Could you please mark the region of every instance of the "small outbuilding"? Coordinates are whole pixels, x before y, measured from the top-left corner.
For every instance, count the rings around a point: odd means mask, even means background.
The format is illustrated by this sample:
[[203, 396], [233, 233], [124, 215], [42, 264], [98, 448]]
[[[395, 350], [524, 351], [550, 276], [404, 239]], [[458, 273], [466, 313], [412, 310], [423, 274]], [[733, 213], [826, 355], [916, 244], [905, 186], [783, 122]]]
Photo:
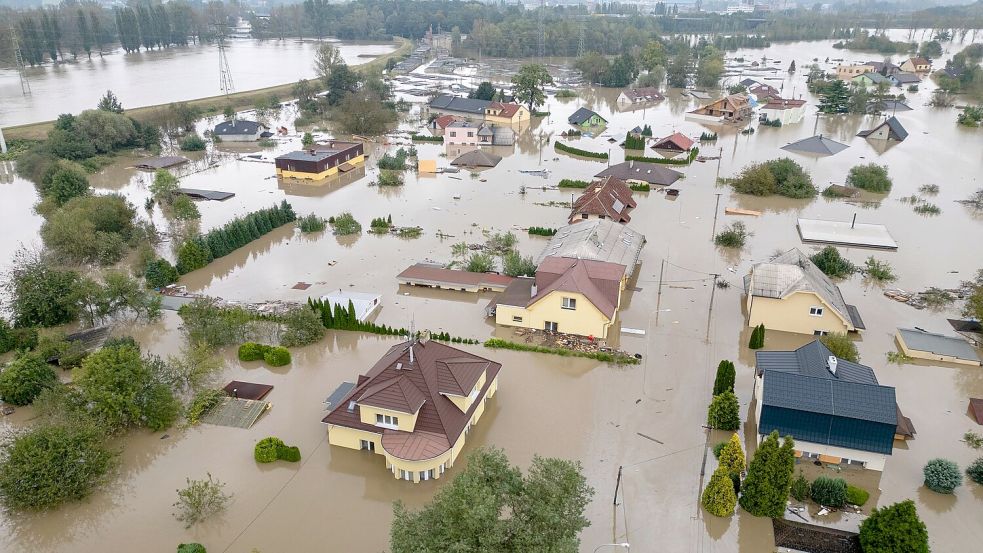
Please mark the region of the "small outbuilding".
[[820, 156], [825, 156], [834, 155], [848, 148], [848, 145], [827, 138], [820, 134], [797, 141], [786, 145], [780, 148], [783, 150], [799, 153]]
[[354, 309], [356, 319], [360, 322], [364, 322], [381, 307], [382, 296], [378, 294], [345, 291], [339, 290], [327, 294], [320, 297], [325, 304], [333, 309], [336, 305], [347, 310], [351, 304]]
[[963, 339], [925, 331], [920, 329], [904, 329], [898, 328], [896, 335], [896, 339], [904, 354], [914, 358], [928, 360], [979, 366], [983, 363], [974, 348]]
[[906, 139], [909, 134], [896, 117], [892, 116], [873, 128], [859, 132], [857, 136], [863, 137], [869, 140], [874, 139], [900, 142]]
[[259, 140], [263, 132], [268, 131], [268, 127], [258, 122], [246, 120], [235, 120], [225, 121], [215, 126], [212, 135], [219, 138], [224, 142], [250, 142]]

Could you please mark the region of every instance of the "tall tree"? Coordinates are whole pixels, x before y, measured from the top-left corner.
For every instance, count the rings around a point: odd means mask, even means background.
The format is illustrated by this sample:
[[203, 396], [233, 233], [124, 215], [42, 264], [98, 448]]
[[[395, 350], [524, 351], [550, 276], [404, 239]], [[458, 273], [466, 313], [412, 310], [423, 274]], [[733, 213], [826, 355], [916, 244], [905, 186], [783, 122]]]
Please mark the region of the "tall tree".
[[780, 447], [778, 431], [774, 431], [761, 442], [749, 466], [747, 477], [742, 485], [740, 503], [743, 509], [756, 516], [765, 516], [775, 518], [782, 518], [791, 486], [794, 469], [794, 443], [791, 437], [786, 436]]
[[725, 391], [733, 392], [734, 388], [736, 372], [733, 362], [726, 360], [722, 360], [718, 365], [712, 393], [715, 396]]
[[929, 553], [928, 535], [926, 525], [919, 519], [914, 502], [909, 499], [889, 506], [874, 509], [869, 516], [861, 523], [859, 536], [862, 549], [866, 553], [893, 553], [897, 552], [924, 553]]
[[534, 64], [524, 64], [512, 79], [513, 93], [516, 101], [527, 105], [530, 112], [545, 102], [545, 94], [544, 87], [554, 83], [553, 79], [544, 65]]
[[82, 9], [79, 9], [77, 13], [77, 22], [78, 32], [80, 36], [82, 49], [86, 52], [87, 57], [91, 60], [91, 53], [93, 42], [93, 38], [85, 13]]

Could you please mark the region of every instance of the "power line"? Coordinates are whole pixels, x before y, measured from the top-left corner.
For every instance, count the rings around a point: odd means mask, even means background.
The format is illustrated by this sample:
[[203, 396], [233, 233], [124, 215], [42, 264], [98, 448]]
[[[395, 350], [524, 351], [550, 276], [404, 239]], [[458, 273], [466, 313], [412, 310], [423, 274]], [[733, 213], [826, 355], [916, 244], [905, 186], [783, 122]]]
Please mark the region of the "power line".
[[20, 80], [23, 95], [31, 95], [31, 88], [26, 73], [25, 65], [22, 53], [19, 46], [17, 33], [12, 22], [9, 27], [12, 45], [12, 49], [14, 53], [14, 59]]

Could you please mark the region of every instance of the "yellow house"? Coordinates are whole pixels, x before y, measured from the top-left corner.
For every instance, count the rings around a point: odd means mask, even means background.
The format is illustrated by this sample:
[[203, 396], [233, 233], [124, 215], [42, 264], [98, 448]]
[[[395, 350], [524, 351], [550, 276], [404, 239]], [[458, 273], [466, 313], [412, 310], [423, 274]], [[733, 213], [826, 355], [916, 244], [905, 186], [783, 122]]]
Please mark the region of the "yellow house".
[[525, 106], [518, 104], [510, 103], [492, 102], [485, 108], [484, 115], [484, 119], [486, 123], [509, 125], [530, 121], [530, 112]]
[[836, 75], [839, 80], [850, 80], [860, 75], [868, 73], [875, 72], [876, 68], [874, 66], [866, 64], [861, 64], [857, 65], [840, 65], [836, 67]]
[[902, 351], [906, 356], [926, 360], [980, 366], [981, 360], [975, 348], [963, 339], [925, 331], [920, 329], [912, 329], [898, 328], [895, 337]]
[[901, 70], [906, 72], [919, 73], [927, 72], [931, 71], [931, 62], [925, 58], [921, 57], [914, 57], [904, 61], [900, 66]]
[[364, 375], [359, 376], [356, 383], [344, 383], [329, 400], [330, 413], [321, 421], [328, 425], [328, 440], [331, 445], [370, 452], [384, 456], [387, 469], [398, 479], [416, 482], [439, 478], [453, 465], [464, 446], [469, 429], [482, 417], [488, 400], [497, 392], [500, 364], [431, 340], [421, 339], [402, 343], [393, 347]]
[[621, 301], [621, 294], [627, 282], [624, 265], [606, 262], [562, 257], [547, 257], [538, 266], [535, 278], [517, 278], [495, 302], [496, 323], [505, 326], [514, 326], [572, 334], [605, 338], [616, 317]]
[[846, 304], [839, 289], [810, 259], [797, 249], [792, 249], [769, 262], [755, 264], [744, 280], [749, 327], [763, 324], [767, 329], [804, 334], [820, 335], [835, 332], [854, 332], [865, 328], [856, 307]]
[[365, 159], [363, 143], [333, 141], [326, 144], [318, 144], [308, 150], [296, 151], [279, 156], [275, 159], [276, 175], [280, 178], [289, 178], [309, 180], [320, 180], [341, 173], [347, 172], [364, 163]]

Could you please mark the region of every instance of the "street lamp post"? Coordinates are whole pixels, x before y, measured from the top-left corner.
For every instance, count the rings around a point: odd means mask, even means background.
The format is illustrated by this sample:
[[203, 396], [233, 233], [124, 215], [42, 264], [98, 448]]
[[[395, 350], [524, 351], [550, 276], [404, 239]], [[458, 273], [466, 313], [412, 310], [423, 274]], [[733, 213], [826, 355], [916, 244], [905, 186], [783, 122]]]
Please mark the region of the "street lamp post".
[[625, 548], [626, 550], [630, 549], [629, 543], [625, 542], [621, 543], [611, 543], [598, 545], [592, 552], [596, 553], [600, 550], [605, 547]]

